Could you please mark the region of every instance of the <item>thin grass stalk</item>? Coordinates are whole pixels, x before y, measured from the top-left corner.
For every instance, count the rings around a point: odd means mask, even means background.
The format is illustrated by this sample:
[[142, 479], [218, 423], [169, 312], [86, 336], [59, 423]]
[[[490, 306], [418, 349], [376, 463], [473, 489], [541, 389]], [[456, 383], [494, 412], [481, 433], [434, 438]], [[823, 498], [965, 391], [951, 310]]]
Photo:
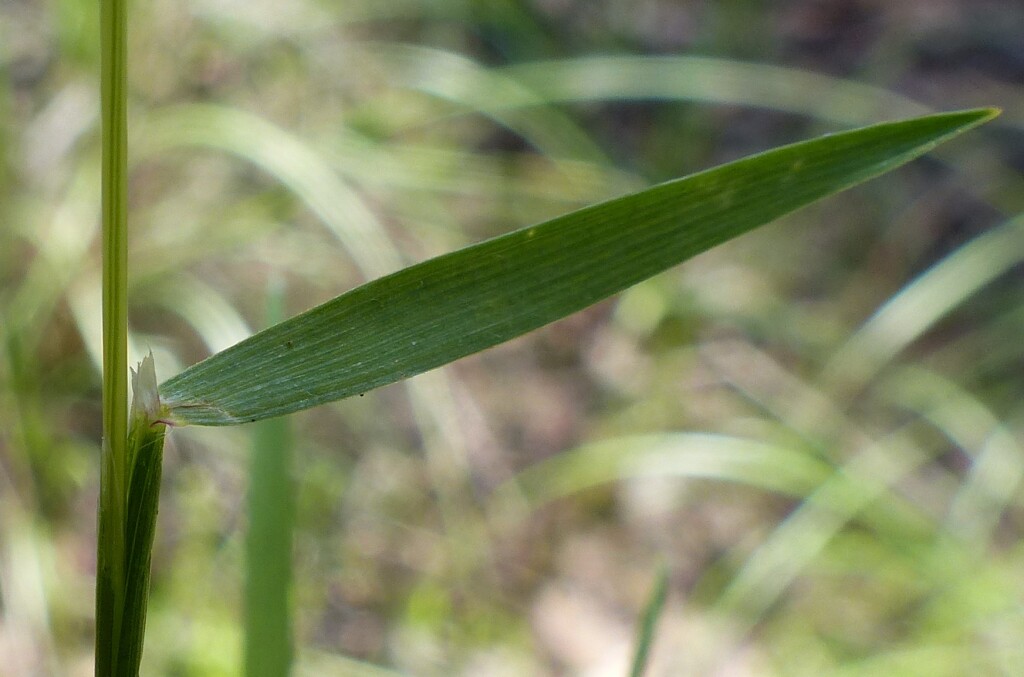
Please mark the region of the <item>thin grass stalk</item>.
[[291, 562], [294, 504], [291, 474], [290, 427], [286, 418], [280, 417], [255, 424], [250, 474], [249, 505], [248, 509], [250, 522], [246, 543], [244, 674], [248, 677], [285, 677], [290, 674], [293, 655], [291, 628], [290, 594], [292, 575]]
[[663, 565], [659, 571], [653, 589], [647, 602], [642, 616], [638, 632], [635, 651], [630, 673], [630, 677], [643, 677], [646, 671], [651, 648], [653, 643], [657, 622], [661, 615], [667, 598], [668, 586], [668, 569]]
[[103, 340], [103, 429], [98, 517], [95, 668], [97, 677], [115, 674], [124, 600], [124, 541], [125, 489], [128, 428], [127, 413], [128, 392], [127, 357], [127, 233], [126, 18], [126, 0], [100, 0], [102, 156]]
[[98, 515], [95, 674], [99, 677], [137, 677], [140, 668], [148, 596], [150, 563], [158, 499], [165, 428], [152, 357], [145, 358], [133, 380], [134, 396], [130, 416], [128, 410], [127, 338], [127, 122], [126, 65], [127, 7], [126, 0], [101, 0], [102, 211], [103, 231], [103, 434]]
[[[291, 556], [294, 525], [294, 496], [290, 426], [287, 418], [279, 417], [254, 424], [248, 503], [249, 525], [246, 542], [244, 666], [246, 677], [285, 677], [290, 674], [294, 651], [291, 630], [291, 613], [289, 601], [292, 576]], [[268, 320], [272, 326], [283, 319], [283, 291], [278, 284], [270, 289], [268, 301]]]

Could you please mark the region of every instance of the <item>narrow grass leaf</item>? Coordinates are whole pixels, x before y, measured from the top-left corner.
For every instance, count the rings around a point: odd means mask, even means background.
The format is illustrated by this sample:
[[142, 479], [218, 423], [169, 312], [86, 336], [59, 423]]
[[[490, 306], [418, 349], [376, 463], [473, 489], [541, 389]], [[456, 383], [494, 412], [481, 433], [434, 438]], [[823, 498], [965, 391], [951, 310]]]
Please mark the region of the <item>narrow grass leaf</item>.
[[[839, 533], [859, 517], [868, 518], [873, 506], [900, 506], [899, 483], [922, 467], [930, 459], [917, 448], [911, 428], [903, 428], [883, 438], [870, 441], [803, 500], [774, 530], [747, 559], [716, 603], [716, 611], [736, 620], [736, 635], [743, 635], [756, 625], [787, 589]], [[909, 540], [915, 532], [912, 527], [896, 531]], [[914, 506], [915, 512], [921, 513], [921, 506]]]
[[[372, 42], [355, 46], [355, 51], [373, 50], [365, 57], [385, 62], [397, 83], [476, 110], [509, 127], [548, 152], [584, 157], [563, 139], [558, 147], [539, 143], [533, 129], [564, 132], [564, 126], [551, 126], [553, 104], [645, 100], [682, 101], [761, 107], [809, 115], [847, 125], [861, 125], [879, 121], [881, 115], [918, 116], [933, 112], [925, 105], [885, 89], [807, 70], [703, 56], [604, 55], [520, 63], [490, 69], [443, 50], [416, 45]], [[547, 119], [526, 121], [525, 113], [542, 114]]]
[[219, 149], [245, 159], [274, 177], [300, 197], [338, 239], [364, 275], [368, 278], [394, 271], [401, 265], [400, 257], [373, 213], [355, 191], [339, 178], [321, 154], [285, 130], [260, 117], [238, 110], [210, 104], [193, 104], [164, 109], [146, 121], [143, 149], [148, 148], [150, 152], [184, 146], [195, 146]]
[[246, 542], [245, 618], [244, 661], [246, 677], [286, 677], [290, 672], [293, 656], [291, 610], [289, 602], [292, 578], [291, 562], [294, 516], [294, 500], [291, 471], [291, 435], [288, 419], [278, 418], [260, 422], [254, 426], [248, 503], [249, 525]]
[[985, 109], [935, 115], [877, 125], [783, 147], [568, 214], [413, 266], [360, 287], [252, 337], [182, 372], [161, 385], [161, 396], [176, 424], [231, 425], [281, 415], [347, 397], [418, 374], [503, 342], [575, 312], [730, 239], [810, 203], [895, 168], [948, 139], [995, 116], [997, 111]]
[[[287, 418], [266, 420], [253, 427], [253, 441], [250, 465], [248, 505], [249, 525], [246, 540], [245, 614], [244, 663], [246, 677], [286, 677], [290, 674], [293, 657], [291, 611], [289, 601], [292, 577], [291, 557], [294, 526], [295, 502], [292, 480], [292, 460], [290, 427]], [[268, 316], [272, 323], [279, 321], [283, 315], [283, 288], [276, 283], [269, 291]]]
[[[807, 70], [702, 56], [603, 55], [517, 64], [497, 69], [496, 74], [513, 80], [547, 103], [619, 100], [679, 100], [762, 107], [810, 115], [848, 125], [861, 125], [879, 121], [882, 115], [920, 116], [932, 112], [924, 105], [883, 88]], [[491, 108], [525, 105], [508, 97], [491, 97]]]
[[1018, 216], [979, 235], [928, 269], [884, 303], [833, 356], [823, 371], [822, 381], [830, 386], [838, 386], [848, 393], [853, 393], [867, 385], [880, 371], [910, 345], [974, 294], [1018, 266], [1024, 258], [1024, 216]]
[[828, 465], [801, 450], [741, 437], [705, 433], [674, 433], [628, 436], [605, 439], [562, 452], [528, 467], [497, 488], [492, 499], [496, 513], [507, 513], [516, 500], [525, 499], [527, 509], [533, 510], [547, 503], [601, 485], [628, 479], [658, 478], [701, 479], [741, 484], [790, 497], [802, 498], [828, 477], [831, 471]]
[[667, 597], [668, 587], [668, 573], [667, 568], [663, 566], [659, 571], [654, 587], [644, 609], [638, 632], [636, 647], [630, 675], [634, 677], [641, 677], [645, 674], [657, 623], [663, 611]]

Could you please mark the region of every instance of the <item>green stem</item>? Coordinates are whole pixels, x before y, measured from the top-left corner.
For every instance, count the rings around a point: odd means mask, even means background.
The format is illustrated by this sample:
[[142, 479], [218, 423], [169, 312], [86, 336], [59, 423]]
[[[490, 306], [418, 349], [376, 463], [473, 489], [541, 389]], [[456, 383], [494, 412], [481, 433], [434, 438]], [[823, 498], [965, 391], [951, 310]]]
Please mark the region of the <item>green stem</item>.
[[664, 608], [668, 590], [668, 567], [662, 566], [657, 576], [656, 582], [644, 609], [638, 633], [634, 657], [630, 673], [631, 677], [642, 677], [645, 673], [657, 623]]
[[124, 0], [102, 0], [101, 23], [102, 70], [101, 77], [103, 155], [102, 160], [103, 262], [103, 326], [104, 438], [117, 460], [123, 460], [127, 434], [127, 399], [128, 389], [127, 366], [127, 150], [125, 58], [126, 23]]
[[290, 431], [287, 418], [279, 417], [254, 424], [254, 440], [250, 471], [248, 510], [250, 522], [246, 542], [244, 673], [247, 677], [286, 677], [290, 672], [293, 653], [289, 599], [292, 579], [291, 561], [294, 514], [294, 498], [291, 473]]
[[103, 433], [98, 520], [96, 614], [96, 676], [116, 675], [118, 649], [124, 599], [124, 520], [125, 512], [128, 378], [127, 373], [127, 176], [126, 159], [126, 0], [100, 0], [102, 139], [103, 299]]
[[[287, 677], [290, 673], [293, 654], [289, 597], [292, 577], [291, 558], [295, 512], [290, 425], [284, 416], [260, 422], [253, 427], [254, 442], [250, 466], [250, 482], [248, 502], [249, 526], [246, 542], [244, 673], [247, 677]], [[271, 325], [280, 322], [284, 314], [283, 307], [284, 293], [280, 284], [272, 284], [268, 300], [268, 318]]]

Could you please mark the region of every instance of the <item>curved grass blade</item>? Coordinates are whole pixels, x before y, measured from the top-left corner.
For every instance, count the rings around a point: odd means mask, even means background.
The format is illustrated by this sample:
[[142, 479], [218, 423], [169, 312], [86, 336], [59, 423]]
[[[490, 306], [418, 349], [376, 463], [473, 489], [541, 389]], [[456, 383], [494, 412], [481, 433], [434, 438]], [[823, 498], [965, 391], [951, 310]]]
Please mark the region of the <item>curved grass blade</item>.
[[981, 289], [1006, 274], [1024, 260], [1024, 215], [1014, 218], [979, 235], [935, 264], [886, 301], [833, 356], [823, 370], [821, 378], [826, 385], [840, 388], [847, 393], [854, 393], [864, 387], [903, 351], [956, 308]]
[[396, 270], [401, 264], [401, 259], [372, 212], [354, 190], [338, 177], [322, 156], [287, 131], [257, 116], [238, 110], [211, 104], [194, 104], [165, 109], [148, 120], [144, 149], [155, 151], [189, 145], [218, 149], [244, 158], [280, 181], [301, 198], [339, 240], [363, 274], [368, 278]]
[[547, 503], [594, 487], [627, 479], [650, 478], [710, 479], [719, 482], [736, 483], [790, 497], [803, 498], [830, 475], [829, 466], [799, 450], [744, 438], [718, 434], [686, 432], [619, 437], [589, 443], [553, 456], [526, 468], [495, 490], [492, 499], [494, 514], [509, 514], [516, 503], [524, 502], [523, 507], [531, 512]]
[[[933, 112], [927, 106], [883, 88], [807, 70], [767, 64], [693, 55], [602, 55], [516, 64], [497, 69], [497, 75], [509, 78], [548, 103], [602, 100], [687, 100], [730, 105], [756, 106], [805, 114], [847, 125], [863, 125], [883, 119], [882, 115], [919, 116]], [[518, 104], [508, 97], [497, 100], [495, 96], [490, 102], [494, 109]]]
[[364, 285], [252, 337], [184, 371], [161, 385], [161, 396], [177, 424], [230, 425], [277, 416], [347, 397], [418, 374], [503, 342], [571, 314], [708, 249], [821, 198], [891, 170], [952, 137], [997, 115], [995, 110], [983, 109], [936, 115], [877, 125], [783, 147], [568, 214], [410, 267]]
[[[535, 131], [546, 128], [538, 120], [528, 121], [513, 111], [542, 110], [545, 117], [552, 114], [541, 107], [565, 103], [650, 100], [687, 101], [729, 105], [754, 106], [808, 115], [846, 125], [862, 125], [880, 121], [882, 115], [919, 116], [934, 112], [921, 103], [879, 87], [801, 69], [704, 56], [604, 55], [520, 63], [490, 69], [444, 50], [416, 45], [372, 42], [355, 47], [372, 51], [372, 58], [385, 61], [393, 78], [403, 85], [480, 112], [509, 127], [548, 152], [583, 157], [584, 144], [570, 145], [571, 136], [554, 146], [541, 143]], [[546, 129], [564, 131], [564, 124], [553, 128], [549, 117]]]

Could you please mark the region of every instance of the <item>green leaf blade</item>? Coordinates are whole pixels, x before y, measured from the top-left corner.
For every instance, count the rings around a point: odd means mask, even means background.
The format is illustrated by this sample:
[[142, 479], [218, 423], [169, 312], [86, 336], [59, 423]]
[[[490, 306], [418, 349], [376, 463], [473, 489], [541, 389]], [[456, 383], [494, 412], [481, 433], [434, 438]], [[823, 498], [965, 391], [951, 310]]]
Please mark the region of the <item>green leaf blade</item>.
[[940, 143], [994, 117], [997, 111], [986, 109], [936, 115], [868, 127], [776, 149], [565, 215], [413, 266], [371, 282], [256, 335], [184, 371], [161, 385], [161, 397], [178, 424], [229, 425], [278, 416], [347, 397], [418, 374], [503, 342], [571, 314], [708, 249], [806, 205], [902, 165]]

